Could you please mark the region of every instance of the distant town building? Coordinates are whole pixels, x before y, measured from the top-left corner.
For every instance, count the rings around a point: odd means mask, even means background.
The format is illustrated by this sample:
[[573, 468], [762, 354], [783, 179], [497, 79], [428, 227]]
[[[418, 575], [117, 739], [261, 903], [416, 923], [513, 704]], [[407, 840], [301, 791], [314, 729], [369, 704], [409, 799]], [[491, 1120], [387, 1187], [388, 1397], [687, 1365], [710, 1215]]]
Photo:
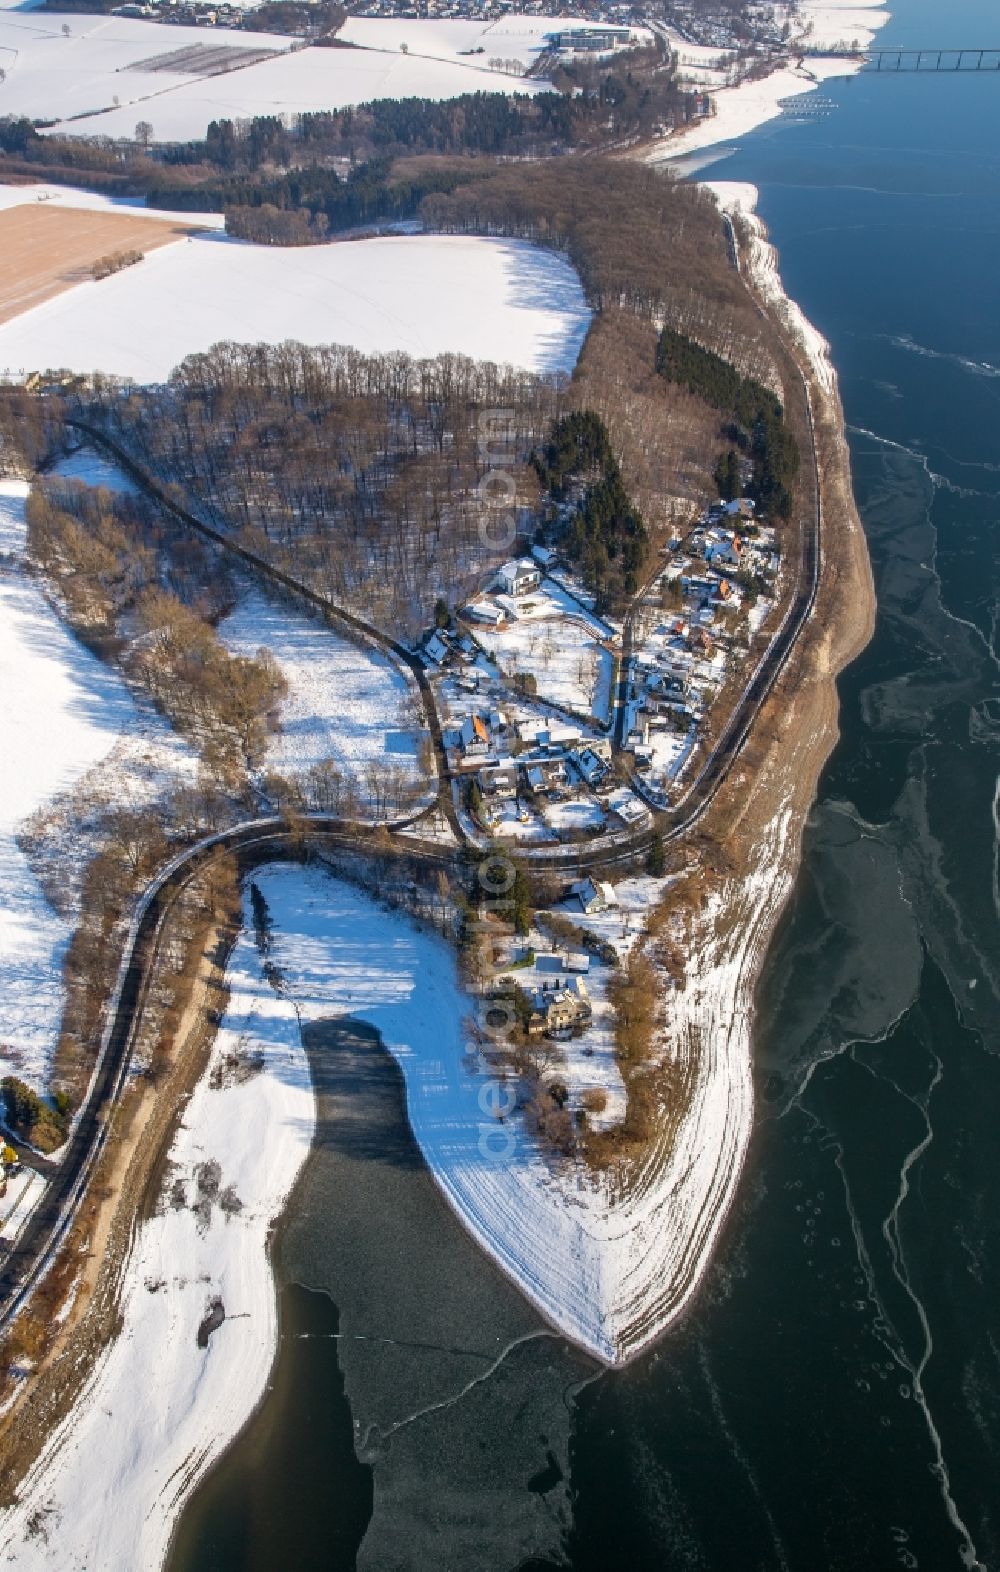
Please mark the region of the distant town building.
[[582, 27], [557, 31], [548, 36], [548, 43], [552, 49], [586, 52], [603, 51], [625, 46], [632, 42], [632, 31], [626, 27]]

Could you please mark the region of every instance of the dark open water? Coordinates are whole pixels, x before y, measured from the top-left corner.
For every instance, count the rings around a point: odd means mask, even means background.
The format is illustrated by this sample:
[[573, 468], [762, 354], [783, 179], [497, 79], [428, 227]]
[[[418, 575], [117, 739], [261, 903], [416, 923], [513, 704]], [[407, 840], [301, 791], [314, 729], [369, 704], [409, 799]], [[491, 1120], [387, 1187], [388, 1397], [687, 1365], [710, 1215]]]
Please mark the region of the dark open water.
[[[757, 182], [788, 290], [831, 340], [850, 428], [857, 493], [870, 542], [880, 605], [875, 641], [841, 681], [843, 738], [823, 777], [797, 889], [762, 979], [756, 1046], [760, 1111], [741, 1197], [693, 1314], [657, 1350], [623, 1374], [601, 1377], [542, 1330], [474, 1251], [461, 1250], [403, 1141], [383, 1160], [321, 1146], [295, 1195], [279, 1263], [282, 1276], [330, 1296], [288, 1287], [274, 1396], [187, 1514], [171, 1572], [242, 1572], [261, 1566], [451, 1569], [552, 1567], [877, 1572], [1000, 1567], [1000, 957], [996, 790], [1000, 765], [1000, 76], [832, 83], [837, 112], [825, 119], [764, 129], [711, 174]], [[885, 39], [923, 45], [1000, 44], [997, 0], [898, 0]], [[375, 1124], [399, 1115], [389, 1068], [372, 1080]], [[407, 1195], [409, 1226], [382, 1233], [378, 1197]], [[368, 1334], [392, 1336], [391, 1363], [357, 1340]], [[358, 1218], [359, 1174], [382, 1172]], [[434, 1234], [433, 1271], [419, 1241]]]

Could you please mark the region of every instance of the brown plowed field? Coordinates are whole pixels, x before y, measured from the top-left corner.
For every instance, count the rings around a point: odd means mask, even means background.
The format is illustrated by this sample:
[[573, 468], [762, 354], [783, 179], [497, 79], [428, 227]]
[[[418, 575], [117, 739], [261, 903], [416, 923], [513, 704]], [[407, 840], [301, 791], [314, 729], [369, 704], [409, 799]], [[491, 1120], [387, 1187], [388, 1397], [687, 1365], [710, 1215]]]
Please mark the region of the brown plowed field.
[[35, 203], [0, 211], [0, 324], [90, 277], [93, 263], [115, 252], [134, 249], [146, 252], [192, 232], [181, 225], [120, 213], [67, 208]]

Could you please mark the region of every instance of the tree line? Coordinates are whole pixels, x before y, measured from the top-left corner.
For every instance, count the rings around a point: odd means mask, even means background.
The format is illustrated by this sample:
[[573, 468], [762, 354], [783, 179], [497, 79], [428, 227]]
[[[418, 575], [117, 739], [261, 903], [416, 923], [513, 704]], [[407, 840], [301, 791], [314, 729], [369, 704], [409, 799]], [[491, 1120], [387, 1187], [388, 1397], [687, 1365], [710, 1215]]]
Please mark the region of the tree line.
[[[73, 484], [33, 488], [27, 500], [28, 544], [32, 556], [59, 587], [71, 624], [106, 654], [111, 654], [147, 692], [177, 730], [191, 739], [214, 774], [234, 782], [262, 763], [285, 681], [266, 650], [252, 657], [230, 655], [211, 622], [223, 607], [199, 581], [209, 559], [205, 551], [170, 532], [170, 553], [158, 549], [165, 541], [150, 518], [151, 509], [139, 500]], [[175, 591], [183, 587], [198, 604], [189, 604]]]
[[[288, 116], [268, 115], [212, 121], [203, 139], [150, 147], [153, 127], [131, 139], [42, 136], [27, 116], [0, 118], [0, 175], [47, 172], [52, 178], [144, 195], [150, 205], [204, 211], [239, 206], [306, 207], [312, 216], [324, 211], [332, 228], [414, 212], [421, 197], [436, 186], [429, 170], [415, 187], [389, 178], [381, 161], [423, 155], [458, 157], [541, 157], [633, 141], [692, 119], [697, 96], [680, 86], [668, 54], [658, 45], [628, 52], [609, 62], [575, 61], [557, 67], [554, 89], [535, 94], [480, 91], [441, 101], [427, 98], [383, 99], [339, 109]], [[272, 7], [276, 13], [302, 11], [311, 24], [317, 11], [336, 13], [336, 6], [298, 6], [287, 0]], [[342, 177], [333, 166], [346, 158], [356, 167], [374, 163], [374, 174]], [[255, 25], [264, 21], [268, 7], [254, 13]], [[239, 191], [229, 183], [239, 175]]]
[[714, 473], [724, 496], [737, 496], [741, 475], [739, 452], [747, 453], [753, 463], [751, 493], [765, 511], [786, 520], [792, 511], [792, 491], [800, 460], [797, 440], [785, 425], [782, 403], [775, 393], [751, 377], [744, 376], [725, 359], [669, 326], [664, 326], [658, 339], [656, 361], [658, 373], [669, 381], [678, 382], [728, 417], [725, 434], [733, 445], [718, 461]]
[[136, 265], [144, 260], [144, 253], [137, 249], [127, 249], [106, 255], [95, 262], [91, 269], [91, 275], [95, 281], [100, 281], [130, 266]]
[[[500, 447], [516, 493], [511, 516], [516, 530], [536, 517], [540, 486], [528, 462], [565, 396], [566, 381], [448, 354], [421, 360], [405, 354], [365, 355], [345, 347], [221, 345], [183, 361], [166, 388], [137, 389], [123, 402], [113, 388], [97, 396], [91, 409], [156, 475], [183, 488], [207, 517], [254, 551], [330, 601], [354, 608], [388, 631], [415, 633], [427, 624], [436, 597], [453, 602], [468, 594], [511, 548], [479, 492]], [[483, 448], [483, 419], [489, 422], [491, 451]]]

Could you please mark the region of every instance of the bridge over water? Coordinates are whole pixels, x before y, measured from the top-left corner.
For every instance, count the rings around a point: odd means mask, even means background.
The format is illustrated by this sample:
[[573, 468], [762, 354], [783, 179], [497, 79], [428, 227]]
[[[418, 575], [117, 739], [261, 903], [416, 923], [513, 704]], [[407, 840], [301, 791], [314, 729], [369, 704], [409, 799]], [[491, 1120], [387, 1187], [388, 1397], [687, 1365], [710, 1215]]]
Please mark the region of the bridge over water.
[[960, 72], [1000, 71], [1000, 47], [988, 48], [961, 48], [957, 49], [929, 48], [918, 49], [881, 45], [861, 51], [862, 71], [867, 73]]

